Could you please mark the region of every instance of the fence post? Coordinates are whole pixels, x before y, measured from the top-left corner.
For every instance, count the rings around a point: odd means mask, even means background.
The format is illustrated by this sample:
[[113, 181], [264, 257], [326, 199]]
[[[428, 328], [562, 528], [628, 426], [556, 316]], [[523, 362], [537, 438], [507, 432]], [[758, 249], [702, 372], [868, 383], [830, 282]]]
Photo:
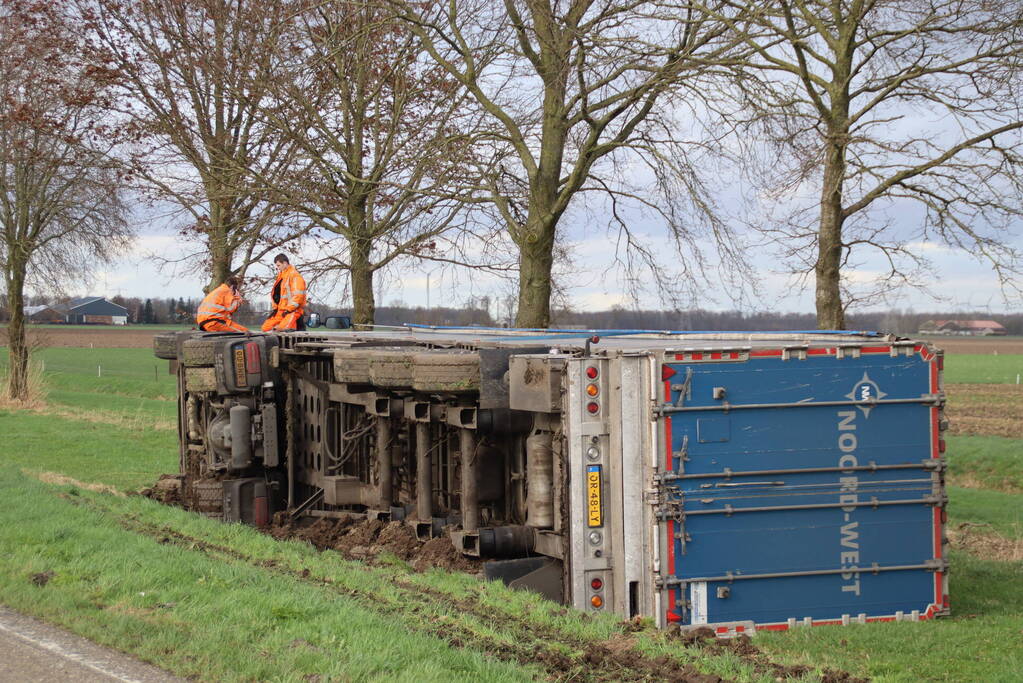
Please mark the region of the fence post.
[[102, 377], [102, 370], [101, 365], [98, 365], [97, 368], [97, 375], [98, 377]]

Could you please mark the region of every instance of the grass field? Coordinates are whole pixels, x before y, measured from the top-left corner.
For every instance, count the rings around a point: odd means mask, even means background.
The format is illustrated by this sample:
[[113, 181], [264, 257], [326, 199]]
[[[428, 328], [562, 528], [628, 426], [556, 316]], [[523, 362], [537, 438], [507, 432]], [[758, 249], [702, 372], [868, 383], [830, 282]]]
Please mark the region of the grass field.
[[[666, 678], [663, 669], [643, 669], [662, 657], [674, 671], [689, 667], [736, 681], [774, 681], [774, 671], [731, 653], [684, 646], [655, 631], [634, 632], [614, 618], [584, 618], [534, 597], [458, 574], [416, 573], [398, 559], [369, 567], [296, 542], [278, 542], [247, 527], [221, 524], [135, 496], [121, 497], [108, 491], [134, 491], [177, 467], [173, 379], [147, 349], [50, 349], [42, 350], [34, 362], [45, 361], [50, 405], [39, 411], [0, 410], [0, 429], [6, 444], [0, 472], [0, 603], [61, 625], [185, 676], [206, 680], [637, 680], [637, 671], [656, 681]], [[932, 622], [820, 628], [761, 634], [753, 641], [775, 663], [810, 666], [803, 680], [821, 680], [820, 669], [829, 667], [880, 681], [1020, 681], [1023, 670], [1023, 439], [970, 434], [948, 437], [952, 617]], [[1006, 377], [1023, 357], [948, 356], [945, 376], [954, 397], [956, 380], [980, 385], [986, 376]], [[599, 658], [622, 650], [641, 653], [634, 669], [616, 669], [618, 661]]]
[[969, 383], [973, 384], [986, 383], [1017, 384], [1017, 375], [1023, 383], [1023, 355], [1001, 355], [952, 354], [945, 356], [944, 377], [946, 383]]

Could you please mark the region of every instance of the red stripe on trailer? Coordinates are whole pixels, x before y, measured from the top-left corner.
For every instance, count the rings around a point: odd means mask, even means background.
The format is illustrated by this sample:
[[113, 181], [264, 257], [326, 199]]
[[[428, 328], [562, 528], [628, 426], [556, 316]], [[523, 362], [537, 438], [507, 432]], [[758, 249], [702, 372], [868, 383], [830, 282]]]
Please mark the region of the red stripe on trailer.
[[681, 361], [685, 359], [683, 354], [679, 353], [675, 353], [675, 360]]
[[[938, 406], [931, 406], [930, 411], [930, 426], [932, 438], [932, 459], [940, 458], [943, 450], [940, 438], [940, 412]], [[942, 520], [941, 509], [936, 505], [933, 509], [933, 554], [936, 559], [940, 559], [942, 555]], [[937, 394], [939, 390], [939, 372], [938, 363], [935, 355], [931, 353], [929, 370], [930, 390], [931, 394]], [[943, 573], [936, 571], [934, 576], [935, 612], [943, 603]], [[931, 613], [930, 607], [927, 614]]]
[[720, 360], [722, 357], [722, 353], [718, 352], [711, 352], [710, 356], [712, 360]]
[[861, 353], [890, 353], [892, 346], [875, 346], [871, 347], [865, 346], [861, 348]]
[[834, 355], [835, 350], [831, 348], [813, 348], [806, 351], [807, 355]]
[[779, 357], [783, 355], [783, 351], [780, 349], [769, 349], [771, 350], [750, 351], [750, 357]]
[[[672, 420], [669, 415], [665, 419], [665, 472], [669, 472], [673, 471], [672, 434]], [[668, 567], [669, 574], [674, 575], [675, 571], [674, 542], [674, 521], [668, 520], [666, 526], [667, 532], [667, 545]], [[668, 381], [664, 382], [665, 400], [670, 403], [671, 399], [671, 385]], [[669, 599], [674, 607], [674, 592], [672, 589], [669, 593]]]
[[692, 360], [702, 360], [704, 353], [695, 352], [691, 354]]
[[[668, 566], [669, 575], [674, 575], [675, 569], [674, 544], [674, 524], [673, 520], [667, 520], [666, 529], [666, 539]], [[664, 425], [665, 437], [665, 472], [673, 471], [672, 462], [672, 420], [670, 416], [666, 416]], [[668, 589], [668, 596], [669, 607], [666, 618], [668, 622], [682, 621], [679, 615], [673, 611], [676, 603], [675, 589]], [[670, 381], [664, 381], [664, 388], [665, 400], [671, 403], [671, 385]]]

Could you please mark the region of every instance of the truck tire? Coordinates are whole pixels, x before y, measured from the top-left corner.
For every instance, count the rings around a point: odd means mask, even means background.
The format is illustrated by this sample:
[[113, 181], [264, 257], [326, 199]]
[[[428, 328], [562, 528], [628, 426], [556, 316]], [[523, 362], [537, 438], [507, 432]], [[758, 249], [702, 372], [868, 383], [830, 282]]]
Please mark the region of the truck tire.
[[353, 383], [366, 384], [370, 382], [369, 361], [369, 353], [364, 349], [359, 350], [351, 349], [343, 349], [333, 351], [333, 358], [335, 381], [342, 383]]
[[412, 387], [419, 391], [429, 392], [460, 393], [478, 391], [480, 386], [479, 356], [471, 352], [464, 353], [415, 353], [415, 366]]
[[192, 392], [202, 392], [217, 391], [215, 369], [212, 367], [189, 367], [185, 369], [185, 386], [187, 391]]
[[177, 359], [177, 333], [166, 333], [158, 334], [153, 337], [153, 343], [154, 355], [159, 358], [171, 360]]
[[386, 387], [412, 387], [415, 371], [415, 353], [404, 351], [376, 351], [369, 355], [369, 373], [371, 382], [375, 385]]
[[194, 510], [208, 517], [215, 518], [223, 518], [223, 482], [212, 480], [199, 480], [192, 485], [192, 498], [190, 502]]
[[216, 353], [216, 345], [215, 340], [199, 338], [185, 341], [183, 345], [183, 364], [187, 367], [204, 367], [213, 366]]

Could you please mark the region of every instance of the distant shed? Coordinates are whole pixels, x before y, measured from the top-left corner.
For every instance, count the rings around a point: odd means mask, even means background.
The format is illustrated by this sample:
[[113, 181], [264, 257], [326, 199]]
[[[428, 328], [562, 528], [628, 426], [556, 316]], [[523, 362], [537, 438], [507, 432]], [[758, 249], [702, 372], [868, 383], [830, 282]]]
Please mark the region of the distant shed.
[[25, 318], [28, 322], [37, 323], [61, 323], [65, 322], [65, 315], [60, 311], [56, 310], [52, 307], [44, 305], [28, 306], [24, 307], [24, 312]]
[[102, 297], [81, 297], [53, 307], [64, 314], [64, 321], [70, 324], [102, 324], [127, 325], [128, 313], [126, 308], [109, 301]]

